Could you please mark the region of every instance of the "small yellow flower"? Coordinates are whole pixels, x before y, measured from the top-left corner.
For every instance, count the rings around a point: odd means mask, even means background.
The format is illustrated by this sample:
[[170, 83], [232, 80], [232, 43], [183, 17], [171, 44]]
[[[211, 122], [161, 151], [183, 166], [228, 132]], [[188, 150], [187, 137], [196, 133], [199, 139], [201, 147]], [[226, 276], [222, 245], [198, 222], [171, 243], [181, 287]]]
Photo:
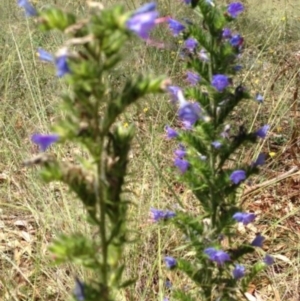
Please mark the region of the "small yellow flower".
[[145, 113], [150, 109], [146, 107], [146, 108], [143, 109], [144, 114]]
[[281, 21], [286, 21], [286, 17], [285, 16], [281, 18]]
[[183, 42], [183, 40], [178, 40], [178, 44], [182, 44]]
[[258, 84], [259, 83], [259, 79], [257, 77], [254, 81], [255, 84]]
[[127, 128], [128, 127], [128, 123], [127, 122], [123, 124], [124, 128]]
[[270, 157], [272, 158], [277, 154], [275, 152], [269, 152]]

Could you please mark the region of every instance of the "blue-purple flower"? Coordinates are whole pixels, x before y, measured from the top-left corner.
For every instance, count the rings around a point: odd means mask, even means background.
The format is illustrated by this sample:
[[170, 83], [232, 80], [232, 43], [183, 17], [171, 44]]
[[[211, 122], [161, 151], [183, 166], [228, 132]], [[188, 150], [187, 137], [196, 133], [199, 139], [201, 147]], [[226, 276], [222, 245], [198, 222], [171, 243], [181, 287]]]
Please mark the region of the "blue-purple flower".
[[237, 171], [233, 171], [230, 176], [230, 180], [235, 184], [237, 185], [238, 184], [242, 181], [246, 179], [246, 172], [243, 170], [235, 170]]
[[244, 11], [244, 5], [242, 3], [238, 2], [234, 2], [230, 4], [229, 4], [227, 8], [227, 12], [232, 18], [236, 18], [238, 15]]
[[257, 216], [253, 213], [248, 213], [238, 212], [233, 215], [233, 219], [234, 219], [238, 222], [240, 222], [244, 224], [244, 225], [248, 225], [249, 223], [253, 222], [256, 217]]
[[78, 301], [83, 301], [85, 300], [84, 283], [81, 281], [76, 277], [75, 280], [75, 287], [73, 291], [73, 294]]
[[61, 54], [63, 55], [58, 56], [55, 58], [56, 74], [58, 77], [62, 77], [67, 74], [71, 72], [70, 71], [68, 64], [67, 59], [68, 58], [66, 54]]
[[156, 24], [155, 21], [156, 19], [159, 15], [157, 11], [156, 10], [156, 4], [154, 3], [149, 3], [144, 5], [135, 11], [131, 17], [127, 20], [126, 25], [128, 29], [132, 31], [136, 34], [141, 38], [144, 39], [148, 39], [149, 37], [150, 31], [154, 28]]
[[33, 134], [31, 138], [32, 142], [39, 145], [41, 151], [43, 152], [47, 150], [47, 148], [51, 146], [51, 145], [59, 140], [59, 136], [56, 134], [48, 134], [50, 135], [44, 134]]
[[199, 104], [197, 103], [190, 103], [186, 102], [185, 104], [179, 107], [178, 114], [179, 118], [183, 123], [186, 129], [191, 129], [192, 127], [200, 118], [201, 109]]
[[264, 97], [259, 93], [257, 93], [255, 97], [255, 100], [259, 103], [263, 103], [264, 101]]
[[154, 2], [149, 2], [151, 3], [147, 3], [143, 5], [139, 8], [133, 12], [133, 15], [137, 15], [146, 13], [156, 11], [157, 4]]
[[271, 256], [267, 254], [266, 255], [263, 260], [264, 263], [269, 266], [273, 264], [274, 262], [274, 258]]
[[186, 4], [191, 4], [191, 0], [184, 0], [182, 1]]
[[265, 138], [270, 127], [269, 125], [265, 125], [262, 127], [255, 133], [256, 135], [257, 136], [263, 139]]
[[195, 86], [200, 80], [200, 76], [196, 73], [189, 71], [187, 71], [187, 79], [189, 83], [193, 86]]
[[166, 126], [165, 129], [167, 138], [170, 139], [178, 137], [178, 132], [172, 128], [168, 126]]
[[32, 6], [28, 0], [18, 0], [18, 6], [24, 9], [25, 11], [25, 15], [29, 17], [36, 16], [37, 14], [37, 13], [36, 9]]
[[170, 92], [171, 97], [171, 101], [172, 103], [176, 103], [178, 100], [178, 92], [183, 90], [180, 90], [182, 89], [177, 86], [168, 86], [167, 90]]
[[241, 65], [235, 65], [233, 68], [234, 70], [238, 72], [239, 71], [243, 69], [243, 66]]
[[181, 159], [185, 156], [187, 152], [185, 147], [181, 144], [180, 144], [178, 149], [175, 150], [174, 153], [176, 157]]
[[225, 89], [230, 85], [230, 81], [228, 77], [226, 75], [218, 74], [213, 76], [212, 81], [211, 83], [214, 88], [219, 92], [221, 92]]
[[227, 125], [225, 125], [223, 132], [222, 131], [220, 135], [223, 139], [227, 139], [225, 138], [229, 139], [229, 134], [231, 127], [228, 123]]
[[242, 37], [238, 34], [233, 36], [232, 36], [229, 42], [230, 42], [230, 44], [234, 47], [238, 47], [242, 46], [244, 41], [243, 37]]
[[196, 41], [194, 38], [188, 38], [185, 42], [185, 48], [189, 50], [190, 52], [194, 52], [195, 49], [198, 45], [197, 39]]
[[53, 55], [45, 50], [41, 48], [38, 48], [38, 52], [37, 53], [39, 58], [43, 61], [54, 63], [55, 61], [55, 59]]
[[215, 141], [211, 143], [212, 146], [216, 149], [217, 149], [221, 148], [222, 144], [222, 143], [218, 141]]
[[263, 243], [265, 239], [264, 235], [263, 237], [260, 233], [258, 233], [252, 242], [251, 245], [257, 247], [262, 247]]
[[172, 211], [166, 210], [160, 210], [153, 208], [151, 208], [150, 211], [152, 220], [155, 222], [157, 222], [161, 220], [166, 220], [170, 218], [175, 217], [176, 213]]
[[208, 62], [209, 60], [208, 54], [206, 50], [205, 49], [201, 49], [199, 53], [198, 53], [200, 60], [202, 60], [204, 62]]
[[174, 160], [174, 165], [182, 172], [180, 173], [185, 173], [187, 170], [190, 164], [189, 163], [187, 160], [177, 157]]
[[237, 264], [236, 264], [234, 269], [232, 273], [233, 273], [233, 275], [234, 279], [238, 280], [239, 279], [243, 277], [244, 277], [245, 273], [245, 267], [241, 265]]
[[68, 58], [66, 49], [61, 49], [58, 55], [55, 58], [52, 54], [41, 48], [38, 48], [38, 54], [39, 58], [43, 61], [54, 63], [56, 68], [56, 74], [58, 77], [62, 77], [66, 74], [71, 72], [70, 71], [67, 60]]
[[170, 30], [172, 31], [173, 35], [174, 36], [178, 36], [185, 28], [185, 26], [179, 22], [171, 18], [169, 18], [168, 22]]
[[170, 269], [174, 268], [177, 264], [177, 262], [175, 258], [168, 256], [167, 255], [164, 259], [165, 263], [167, 268]]
[[230, 39], [232, 36], [231, 30], [228, 28], [224, 28], [222, 32], [222, 37], [225, 39]]
[[266, 156], [264, 153], [260, 153], [257, 158], [256, 161], [253, 162], [252, 165], [254, 167], [260, 166], [265, 164]]
[[230, 256], [225, 252], [221, 250], [218, 250], [212, 247], [204, 250], [204, 253], [209, 256], [209, 259], [216, 262], [219, 266], [220, 265], [224, 264], [225, 261], [229, 261], [230, 260]]

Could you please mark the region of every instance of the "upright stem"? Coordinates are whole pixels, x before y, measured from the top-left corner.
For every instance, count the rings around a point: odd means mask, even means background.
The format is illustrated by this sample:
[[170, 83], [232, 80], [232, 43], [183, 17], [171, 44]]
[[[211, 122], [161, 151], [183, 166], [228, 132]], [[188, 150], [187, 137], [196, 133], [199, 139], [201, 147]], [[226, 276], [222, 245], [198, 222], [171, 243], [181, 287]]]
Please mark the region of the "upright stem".
[[97, 196], [98, 194], [98, 200], [100, 215], [99, 229], [101, 241], [102, 261], [102, 279], [104, 287], [107, 287], [108, 282], [107, 279], [107, 249], [106, 228], [107, 224], [106, 223], [106, 202], [105, 204], [106, 198], [106, 181], [105, 172], [103, 164], [103, 138], [105, 137], [102, 137], [101, 142], [100, 157], [98, 161], [97, 168], [97, 173], [98, 191]]

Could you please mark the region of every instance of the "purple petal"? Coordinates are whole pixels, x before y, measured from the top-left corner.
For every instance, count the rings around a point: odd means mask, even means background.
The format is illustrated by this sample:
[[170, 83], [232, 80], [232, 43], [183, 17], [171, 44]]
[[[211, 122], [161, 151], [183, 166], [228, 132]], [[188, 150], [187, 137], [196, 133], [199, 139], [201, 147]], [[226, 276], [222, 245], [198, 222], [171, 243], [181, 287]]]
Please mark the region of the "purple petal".
[[252, 241], [251, 245], [257, 247], [262, 247], [263, 243], [265, 239], [265, 237], [264, 237], [259, 233], [258, 233], [253, 241]]
[[244, 7], [242, 3], [238, 2], [234, 2], [230, 4], [229, 4], [227, 8], [227, 10], [228, 14], [233, 18], [236, 18], [238, 15], [244, 11]]
[[148, 39], [149, 37], [150, 31], [154, 28], [156, 24], [155, 21], [158, 16], [159, 16], [158, 12], [154, 11], [149, 11], [151, 12], [141, 13], [137, 14], [128, 19], [126, 23], [128, 29], [132, 31], [136, 34], [141, 38], [144, 39]]
[[273, 264], [274, 262], [274, 258], [271, 256], [267, 254], [264, 258], [264, 260], [263, 260], [265, 264], [267, 264], [269, 266]]
[[171, 269], [175, 267], [177, 263], [176, 259], [172, 257], [168, 256], [167, 256], [164, 258], [166, 266], [168, 269]]
[[244, 225], [248, 225], [249, 223], [253, 222], [256, 217], [257, 216], [253, 213], [248, 213], [238, 212], [234, 214], [233, 217], [236, 221], [243, 223]]
[[243, 170], [237, 170], [231, 173], [233, 174], [230, 175], [230, 179], [233, 183], [237, 185], [238, 184], [242, 181], [246, 179], [246, 172]]
[[18, 0], [18, 6], [24, 9], [25, 11], [25, 15], [29, 17], [36, 16], [37, 16], [37, 12], [35, 8], [32, 6], [28, 0]]
[[178, 137], [178, 132], [172, 128], [168, 126], [166, 126], [165, 129], [167, 138], [170, 139]]
[[238, 280], [239, 279], [243, 277], [244, 277], [245, 273], [245, 267], [241, 265], [237, 264], [234, 269], [232, 273], [233, 273], [233, 275], [234, 279]]
[[178, 36], [185, 28], [185, 26], [179, 22], [171, 18], [168, 21], [169, 27], [173, 34], [173, 36]]
[[211, 83], [214, 88], [219, 92], [221, 92], [227, 88], [230, 84], [229, 78], [225, 75], [219, 74], [213, 76], [212, 81]]
[[174, 165], [182, 172], [180, 173], [185, 173], [187, 170], [189, 166], [189, 162], [186, 160], [182, 159], [178, 157], [177, 156], [174, 160]]
[[50, 135], [42, 134], [33, 134], [31, 138], [32, 142], [39, 145], [41, 151], [46, 151], [48, 147], [52, 146], [51, 145], [59, 140], [59, 136], [56, 134], [48, 134]]
[[265, 125], [259, 129], [255, 134], [259, 137], [263, 139], [265, 138], [270, 127], [269, 125]]

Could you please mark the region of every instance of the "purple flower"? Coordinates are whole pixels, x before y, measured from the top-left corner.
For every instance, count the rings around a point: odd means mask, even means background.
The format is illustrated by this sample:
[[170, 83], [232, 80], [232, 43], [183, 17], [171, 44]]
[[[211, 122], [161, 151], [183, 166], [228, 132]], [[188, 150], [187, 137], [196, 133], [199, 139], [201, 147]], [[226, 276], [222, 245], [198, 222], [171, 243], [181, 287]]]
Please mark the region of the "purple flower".
[[230, 40], [230, 44], [234, 47], [239, 47], [243, 45], [244, 39], [238, 34], [239, 35], [234, 35]]
[[172, 103], [176, 103], [178, 100], [178, 92], [181, 91], [183, 91], [177, 86], [170, 86], [166, 89], [170, 92], [171, 96], [171, 101]]
[[61, 49], [59, 55], [55, 57], [50, 53], [41, 48], [38, 48], [38, 54], [39, 58], [43, 61], [51, 62], [55, 64], [56, 68], [56, 75], [59, 77], [63, 77], [65, 74], [70, 73], [70, 70], [68, 66], [67, 58], [67, 50], [65, 49]]
[[197, 74], [193, 72], [189, 71], [187, 71], [187, 79], [192, 86], [195, 86], [200, 80], [200, 76]]
[[173, 35], [174, 36], [178, 36], [180, 32], [184, 30], [185, 28], [185, 26], [179, 22], [171, 18], [169, 18], [168, 22], [170, 30], [172, 31]]
[[228, 28], [224, 28], [222, 32], [222, 37], [225, 39], [230, 39], [232, 37], [231, 30]]
[[260, 153], [255, 162], [252, 163], [252, 166], [255, 167], [260, 166], [265, 164], [266, 155], [264, 153]]
[[201, 109], [199, 104], [197, 103], [190, 103], [186, 102], [185, 104], [179, 107], [179, 109], [178, 113], [179, 119], [183, 121], [184, 125], [187, 129], [190, 129], [200, 118]]
[[227, 8], [227, 10], [228, 14], [233, 18], [236, 18], [238, 15], [244, 11], [244, 7], [242, 3], [238, 2], [234, 2], [230, 4], [229, 4]]
[[209, 256], [209, 259], [213, 261], [217, 262], [218, 265], [220, 265], [224, 264], [225, 261], [229, 261], [230, 260], [230, 256], [225, 252], [221, 250], [218, 250], [214, 248], [208, 248], [204, 250], [204, 253]]
[[201, 50], [198, 55], [199, 55], [200, 60], [205, 61], [203, 62], [208, 62], [209, 60], [209, 58], [206, 50], [205, 49], [201, 49]]
[[230, 128], [231, 128], [229, 124], [225, 125], [223, 132], [219, 135], [224, 139], [226, 138], [229, 139], [229, 134]]
[[37, 13], [36, 9], [32, 6], [28, 0], [18, 0], [18, 6], [24, 9], [25, 11], [25, 15], [29, 17], [36, 16], [37, 14]]
[[264, 99], [264, 97], [259, 93], [257, 93], [255, 97], [255, 100], [259, 102], [259, 103], [263, 103]]
[[180, 144], [178, 149], [175, 150], [174, 153], [176, 157], [181, 159], [185, 156], [187, 152], [185, 147], [181, 144]]
[[146, 13], [155, 11], [157, 6], [155, 2], [149, 2], [151, 3], [147, 3], [143, 5], [135, 11], [134, 11], [133, 15], [137, 15]]
[[53, 55], [45, 50], [41, 48], [38, 48], [38, 57], [43, 61], [54, 63], [55, 61], [55, 59]]
[[177, 263], [176, 259], [172, 257], [168, 256], [167, 256], [164, 258], [166, 266], [168, 269], [171, 269], [175, 267]]
[[172, 286], [172, 284], [170, 280], [166, 280], [165, 285], [167, 289], [170, 289]]
[[230, 180], [235, 184], [237, 185], [238, 184], [242, 181], [246, 179], [246, 172], [243, 170], [235, 170], [237, 171], [233, 171], [230, 176]]
[[73, 293], [73, 294], [78, 301], [84, 301], [85, 299], [84, 287], [84, 283], [81, 281], [76, 277], [75, 280], [75, 287]]
[[184, 0], [182, 1], [186, 4], [191, 4], [191, 0]]
[[239, 71], [243, 69], [243, 66], [241, 65], [237, 65], [232, 68], [236, 71]]
[[157, 222], [161, 220], [166, 220], [170, 218], [175, 217], [175, 212], [169, 211], [168, 210], [166, 211], [160, 210], [153, 208], [150, 209], [152, 220], [155, 222]]
[[212, 81], [211, 83], [214, 88], [219, 92], [221, 92], [228, 87], [230, 83], [229, 79], [226, 75], [218, 74], [213, 76]]
[[233, 217], [237, 222], [240, 222], [244, 224], [244, 225], [248, 225], [249, 223], [253, 222], [256, 216], [254, 213], [248, 213], [238, 212], [234, 214]]
[[266, 255], [263, 260], [265, 264], [269, 266], [273, 264], [274, 262], [274, 258], [271, 256], [267, 254]]
[[54, 143], [58, 141], [59, 137], [57, 134], [48, 134], [50, 135], [44, 134], [33, 134], [31, 138], [32, 142], [39, 145], [41, 151], [46, 151], [48, 147], [52, 145]]
[[67, 55], [65, 54], [63, 54], [55, 58], [56, 72], [56, 74], [58, 77], [62, 77], [66, 74], [70, 73], [70, 68], [69, 70], [67, 59]]
[[166, 126], [165, 129], [167, 138], [170, 139], [178, 137], [178, 135], [177, 131], [172, 128], [168, 126]]
[[265, 125], [262, 127], [255, 133], [256, 135], [257, 136], [263, 139], [265, 138], [270, 127], [269, 125]]
[[188, 38], [185, 42], [185, 48], [189, 50], [191, 52], [193, 52], [197, 46], [198, 44], [198, 42], [193, 38]]
[[251, 245], [255, 247], [262, 247], [263, 243], [265, 239], [265, 237], [264, 237], [259, 233], [257, 233], [255, 238], [252, 242]]
[[237, 264], [236, 265], [232, 273], [233, 273], [233, 275], [234, 279], [238, 280], [239, 279], [243, 277], [244, 277], [245, 273], [245, 267], [241, 265]]
[[218, 141], [215, 141], [210, 144], [216, 149], [219, 149], [222, 145], [222, 143]]
[[189, 166], [189, 162], [188, 161], [178, 157], [177, 156], [174, 160], [174, 165], [180, 169], [181, 173], [185, 173], [187, 170]]
[[127, 20], [126, 25], [128, 29], [132, 31], [136, 34], [141, 38], [144, 39], [148, 39], [149, 37], [150, 31], [154, 28], [156, 24], [155, 21], [156, 19], [159, 15], [157, 11], [155, 10], [156, 6], [155, 4], [151, 3], [149, 3], [136, 10], [136, 12]]

